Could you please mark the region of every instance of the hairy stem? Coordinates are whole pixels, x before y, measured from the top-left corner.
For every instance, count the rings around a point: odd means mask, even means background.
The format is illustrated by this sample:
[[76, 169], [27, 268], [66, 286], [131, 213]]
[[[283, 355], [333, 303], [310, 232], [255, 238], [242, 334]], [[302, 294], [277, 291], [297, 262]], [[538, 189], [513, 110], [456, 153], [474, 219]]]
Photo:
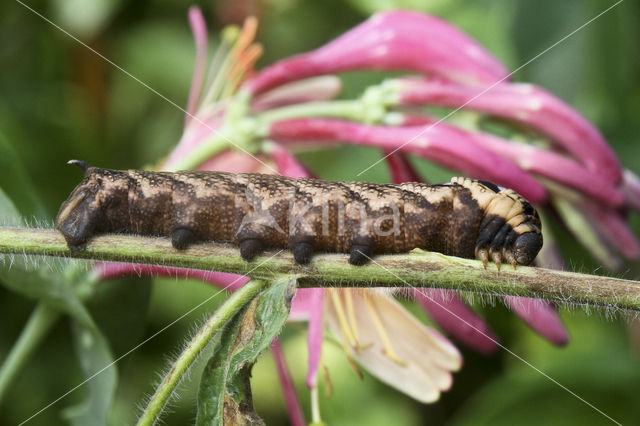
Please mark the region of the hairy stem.
[[59, 311], [49, 306], [44, 302], [40, 302], [31, 314], [27, 323], [16, 342], [12, 348], [0, 369], [0, 404], [18, 373], [21, 371], [24, 365], [31, 357], [34, 351], [42, 341], [50, 329], [54, 326], [61, 315]]
[[251, 280], [229, 297], [215, 312], [191, 340], [184, 351], [180, 355], [157, 389], [138, 421], [138, 425], [153, 425], [158, 420], [163, 408], [186, 372], [195, 361], [200, 353], [211, 339], [226, 323], [234, 315], [266, 286], [266, 282], [258, 280]]
[[255, 279], [270, 280], [283, 274], [292, 274], [298, 276], [298, 287], [432, 287], [492, 294], [542, 298], [562, 303], [600, 305], [640, 310], [640, 282], [606, 277], [520, 266], [515, 270], [505, 264], [499, 272], [492, 263], [485, 270], [480, 261], [453, 257], [430, 252], [377, 256], [365, 266], [352, 266], [347, 263], [347, 256], [340, 254], [317, 254], [308, 266], [296, 265], [290, 252], [268, 252], [252, 262], [244, 262], [235, 246], [211, 243], [197, 244], [182, 252], [172, 247], [169, 239], [121, 235], [106, 235], [93, 238], [84, 251], [70, 251], [61, 235], [57, 231], [32, 229], [0, 228], [0, 253], [10, 253], [59, 256], [100, 260], [152, 264], [218, 271], [247, 275]]

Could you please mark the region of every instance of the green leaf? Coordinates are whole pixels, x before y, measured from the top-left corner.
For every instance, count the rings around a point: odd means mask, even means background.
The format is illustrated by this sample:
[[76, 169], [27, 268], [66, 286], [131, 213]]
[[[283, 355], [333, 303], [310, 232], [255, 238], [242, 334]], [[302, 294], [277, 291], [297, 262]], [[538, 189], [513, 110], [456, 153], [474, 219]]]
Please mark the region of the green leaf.
[[87, 381], [85, 382], [87, 396], [83, 402], [75, 406], [69, 407], [64, 410], [63, 415], [72, 425], [81, 426], [103, 425], [107, 424], [107, 418], [114, 395], [117, 382], [117, 372], [108, 342], [98, 328], [85, 325], [77, 321], [73, 321], [72, 326], [75, 350], [85, 377]]
[[4, 264], [0, 269], [0, 281], [6, 288], [30, 298], [47, 302], [50, 306], [67, 313], [84, 325], [93, 326], [93, 322], [84, 306], [75, 293], [72, 287], [60, 273], [53, 270], [53, 268], [66, 270], [71, 267], [62, 263], [52, 265], [50, 261], [45, 261], [24, 256], [4, 257]]
[[147, 323], [148, 309], [151, 297], [152, 279], [147, 277], [128, 276], [112, 280], [102, 281], [93, 289], [90, 299], [86, 301], [86, 306], [94, 320], [98, 325], [110, 344], [113, 354], [117, 356], [126, 352], [139, 343], [143, 338]]
[[19, 213], [11, 199], [7, 196], [5, 192], [0, 187], [0, 221], [3, 225], [8, 226], [16, 226], [21, 225], [21, 218]]
[[[0, 171], [0, 187], [7, 195], [4, 192], [0, 198], [0, 209], [5, 202], [9, 195], [21, 213], [27, 217], [34, 215], [42, 218], [47, 217], [47, 213], [36, 192], [29, 176], [23, 165], [21, 160], [15, 150], [4, 135], [0, 132]], [[4, 219], [11, 211], [0, 210], [0, 217]], [[19, 212], [14, 207], [15, 213]]]
[[198, 397], [198, 410], [196, 424], [200, 426], [231, 424], [264, 424], [258, 415], [254, 412], [250, 384], [251, 369], [258, 357], [271, 343], [280, 332], [289, 314], [290, 307], [296, 284], [296, 280], [287, 277], [275, 281], [256, 297], [227, 324], [212, 357], [208, 362], [202, 376]]

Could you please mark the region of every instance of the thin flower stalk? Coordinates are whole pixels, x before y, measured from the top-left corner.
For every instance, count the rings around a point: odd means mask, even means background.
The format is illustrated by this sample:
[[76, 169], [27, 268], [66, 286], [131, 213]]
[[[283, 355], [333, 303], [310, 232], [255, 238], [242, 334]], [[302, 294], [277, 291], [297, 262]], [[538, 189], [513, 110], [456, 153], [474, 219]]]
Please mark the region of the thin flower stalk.
[[276, 338], [271, 345], [271, 349], [275, 362], [279, 378], [282, 385], [283, 392], [288, 415], [291, 426], [302, 426], [306, 425], [302, 411], [298, 400], [293, 382], [278, 338]]
[[207, 37], [206, 25], [200, 9], [196, 7], [191, 7], [188, 13], [188, 17], [194, 38], [196, 50], [196, 59], [188, 101], [186, 109], [187, 113], [185, 117], [185, 126], [188, 125], [193, 115], [196, 111], [203, 85], [206, 71]]

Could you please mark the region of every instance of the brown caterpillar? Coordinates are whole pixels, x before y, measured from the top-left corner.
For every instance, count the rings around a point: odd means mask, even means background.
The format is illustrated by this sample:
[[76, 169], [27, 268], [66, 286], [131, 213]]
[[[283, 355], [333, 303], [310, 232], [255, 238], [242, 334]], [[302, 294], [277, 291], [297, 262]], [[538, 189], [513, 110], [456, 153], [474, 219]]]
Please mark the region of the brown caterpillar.
[[233, 243], [239, 246], [242, 258], [249, 261], [268, 247], [290, 248], [298, 264], [307, 264], [315, 251], [350, 253], [349, 263], [356, 265], [364, 264], [375, 253], [401, 253], [417, 248], [468, 258], [478, 257], [486, 265], [490, 259], [499, 267], [503, 260], [513, 265], [531, 263], [542, 246], [541, 222], [535, 209], [513, 190], [500, 188], [492, 183], [457, 177], [445, 184], [404, 183], [399, 185], [358, 182], [333, 182], [311, 179], [295, 179], [272, 175], [185, 171], [175, 173], [132, 170], [111, 170], [91, 167], [81, 161], [71, 160], [85, 169], [85, 177], [62, 205], [56, 220], [56, 227], [64, 236], [70, 249], [81, 250], [92, 235], [105, 232], [133, 233], [143, 235], [171, 236], [174, 248], [185, 249], [193, 242], [204, 240]]

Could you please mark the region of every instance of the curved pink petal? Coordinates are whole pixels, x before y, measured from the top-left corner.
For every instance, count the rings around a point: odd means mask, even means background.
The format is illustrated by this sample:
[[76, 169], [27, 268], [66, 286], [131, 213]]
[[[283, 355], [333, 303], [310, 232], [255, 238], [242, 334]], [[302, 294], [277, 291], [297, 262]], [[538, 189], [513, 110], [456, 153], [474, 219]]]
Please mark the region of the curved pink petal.
[[201, 10], [197, 7], [193, 6], [189, 8], [188, 16], [195, 42], [196, 50], [196, 57], [195, 64], [190, 91], [187, 105], [185, 121], [185, 126], [189, 123], [193, 115], [196, 113], [200, 95], [204, 81], [206, 68], [207, 52], [207, 33], [206, 24], [202, 15]]
[[362, 69], [403, 70], [445, 76], [455, 81], [494, 82], [507, 77], [508, 73], [504, 66], [479, 44], [457, 28], [438, 18], [416, 12], [404, 11], [390, 11], [379, 13], [327, 44], [313, 51], [282, 60], [262, 70], [245, 85], [254, 95], [291, 81], [323, 74], [329, 74]]
[[293, 426], [305, 426], [306, 424], [295, 390], [294, 384], [287, 366], [281, 346], [278, 338], [275, 338], [271, 344], [271, 348], [274, 358], [279, 378], [282, 385], [283, 394], [289, 417], [290, 424]]
[[270, 161], [264, 155], [253, 156], [238, 150], [230, 149], [220, 153], [201, 164], [197, 169], [202, 170], [220, 171], [234, 173], [272, 173], [272, 170], [269, 169], [262, 163], [258, 159], [264, 162]]
[[331, 75], [325, 75], [292, 82], [264, 93], [256, 97], [253, 101], [251, 107], [253, 113], [259, 112], [268, 109], [299, 103], [314, 101], [325, 101], [335, 98], [340, 92], [342, 88], [342, 82], [339, 77]]
[[604, 207], [592, 202], [586, 201], [582, 204], [585, 215], [590, 219], [590, 223], [596, 228], [598, 232], [607, 243], [618, 250], [627, 259], [634, 260], [640, 258], [640, 244], [625, 219], [618, 211]]
[[494, 182], [502, 186], [512, 188], [533, 203], [543, 202], [546, 198], [546, 190], [530, 176], [508, 160], [479, 145], [468, 133], [453, 127], [442, 124], [435, 126], [414, 126], [394, 127], [365, 125], [341, 120], [323, 119], [296, 119], [273, 123], [269, 130], [270, 138], [281, 142], [302, 143], [309, 141], [335, 141], [372, 146], [391, 151], [397, 150], [418, 155], [436, 162], [446, 167], [466, 173], [470, 176]]
[[169, 155], [162, 167], [165, 169], [169, 168], [184, 157], [202, 143], [216, 133], [219, 129], [224, 116], [224, 111], [218, 109], [214, 109], [204, 113], [202, 112], [193, 118], [185, 129], [179, 142]]
[[566, 266], [563, 257], [557, 244], [548, 238], [549, 233], [544, 232], [544, 243], [542, 248], [535, 259], [535, 265], [544, 268], [560, 270], [566, 270]]
[[457, 108], [462, 107], [517, 121], [531, 127], [548, 136], [564, 149], [583, 162], [589, 170], [615, 184], [620, 182], [622, 172], [616, 155], [597, 129], [586, 119], [563, 101], [541, 88], [530, 84], [514, 84], [506, 82], [492, 87], [488, 85], [463, 85], [441, 79], [416, 79], [400, 79], [403, 86], [400, 103], [410, 105], [434, 104]]
[[278, 171], [281, 175], [293, 178], [304, 178], [313, 177], [311, 172], [294, 156], [285, 148], [277, 144], [270, 144], [267, 150], [275, 164]]
[[552, 304], [542, 300], [529, 298], [510, 296], [504, 296], [504, 300], [507, 305], [514, 312], [528, 325], [536, 332], [555, 345], [562, 346], [567, 344], [569, 339], [568, 333]]
[[455, 291], [425, 288], [427, 289], [414, 290], [413, 296], [428, 313], [431, 318], [448, 334], [472, 349], [483, 354], [493, 353], [497, 348], [497, 338], [485, 321], [477, 315], [460, 299]]
[[613, 207], [622, 207], [625, 203], [625, 198], [623, 194], [617, 187], [574, 160], [561, 154], [524, 144], [511, 142], [491, 134], [476, 132], [470, 134], [479, 144], [492, 151], [509, 159], [520, 166], [524, 170], [532, 174], [546, 178], [581, 192], [586, 195]]
[[308, 335], [307, 341], [308, 343], [308, 367], [306, 383], [309, 388], [315, 388], [317, 385], [317, 375], [321, 359], [321, 354], [324, 326], [323, 319], [324, 297], [324, 288], [307, 289], [310, 298], [309, 305], [309, 312]]
[[634, 210], [640, 212], [640, 178], [635, 174], [629, 170], [625, 170], [623, 174], [623, 183], [622, 188], [628, 203]]
[[423, 180], [415, 170], [405, 155], [397, 152], [393, 154], [391, 151], [385, 150], [383, 153], [391, 174], [392, 180], [395, 184], [406, 182], [423, 182]]

